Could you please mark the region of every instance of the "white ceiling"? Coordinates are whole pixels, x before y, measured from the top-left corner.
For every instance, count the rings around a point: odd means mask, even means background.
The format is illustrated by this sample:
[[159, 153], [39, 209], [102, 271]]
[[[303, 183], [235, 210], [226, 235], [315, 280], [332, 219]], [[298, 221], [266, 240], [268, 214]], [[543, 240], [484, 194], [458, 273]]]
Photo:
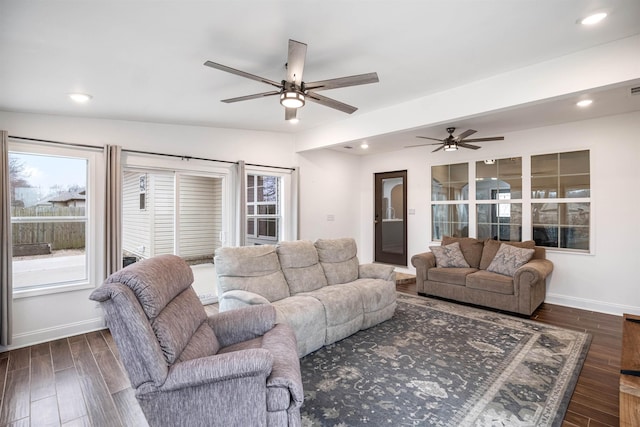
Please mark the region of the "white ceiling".
[[[377, 71], [380, 83], [332, 90], [321, 93], [360, 108], [351, 116], [362, 115], [513, 70], [640, 34], [640, 0], [332, 0], [310, 1], [301, 0], [167, 1], [137, 0], [0, 0], [0, 110], [283, 132], [299, 132], [330, 125], [350, 117], [344, 113], [309, 102], [298, 114], [301, 122], [294, 126], [284, 121], [284, 112], [276, 96], [226, 105], [219, 100], [268, 91], [272, 87], [204, 66], [206, 59], [277, 81], [284, 79], [288, 38], [309, 44], [303, 80], [313, 81]], [[470, 127], [485, 131], [474, 136], [481, 137], [531, 127], [640, 109], [640, 96], [628, 97], [629, 84], [600, 90], [602, 101], [587, 115], [578, 116], [565, 99], [555, 99], [514, 110], [509, 109], [452, 123], [461, 131]], [[386, 149], [417, 143], [414, 135], [446, 137], [445, 125], [396, 134]], [[577, 19], [597, 10], [609, 12], [608, 19], [590, 29], [576, 24]], [[85, 105], [74, 104], [65, 96], [72, 91], [92, 94], [93, 100]]]

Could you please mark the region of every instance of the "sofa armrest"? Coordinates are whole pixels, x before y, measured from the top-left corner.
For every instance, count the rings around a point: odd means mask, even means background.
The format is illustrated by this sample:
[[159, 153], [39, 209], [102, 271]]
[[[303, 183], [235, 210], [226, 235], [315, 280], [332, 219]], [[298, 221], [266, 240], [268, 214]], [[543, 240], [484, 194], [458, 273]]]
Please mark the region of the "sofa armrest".
[[427, 271], [431, 268], [436, 267], [436, 262], [435, 257], [432, 252], [427, 252], [414, 255], [411, 259], [412, 264], [416, 269], [416, 275], [420, 277], [421, 280], [427, 280]]
[[263, 304], [222, 312], [208, 316], [208, 323], [212, 328], [221, 346], [225, 347], [243, 341], [247, 341], [263, 335], [268, 331], [272, 329], [275, 324], [276, 316], [276, 310], [272, 305]]
[[231, 290], [219, 295], [219, 301], [220, 311], [224, 311], [256, 305], [270, 304], [270, 301], [258, 294], [252, 292], [241, 290]]
[[[157, 391], [174, 391], [190, 387], [196, 387], [211, 383], [246, 377], [263, 377], [265, 382], [271, 371], [274, 361], [273, 355], [267, 349], [247, 349], [229, 353], [219, 354], [174, 364], [170, 369], [166, 381], [159, 387]], [[152, 389], [145, 390], [145, 385], [138, 389], [142, 393], [156, 391]], [[150, 387], [152, 383], [147, 383]]]
[[527, 285], [532, 285], [541, 281], [544, 281], [548, 275], [553, 271], [553, 263], [546, 259], [533, 259], [517, 269], [514, 275], [514, 283], [516, 286]]
[[363, 278], [380, 279], [395, 282], [395, 270], [393, 266], [378, 264], [371, 263], [369, 264], [363, 264], [359, 265], [358, 278]]

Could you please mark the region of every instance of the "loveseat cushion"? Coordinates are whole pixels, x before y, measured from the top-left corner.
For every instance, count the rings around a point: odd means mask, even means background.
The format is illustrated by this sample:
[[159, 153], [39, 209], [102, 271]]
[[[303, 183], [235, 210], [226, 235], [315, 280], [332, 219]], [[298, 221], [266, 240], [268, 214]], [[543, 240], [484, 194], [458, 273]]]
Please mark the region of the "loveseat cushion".
[[483, 270], [480, 270], [467, 276], [466, 286], [471, 289], [476, 289], [489, 292], [510, 295], [514, 294], [514, 282], [512, 277], [507, 276]]
[[329, 285], [348, 283], [358, 279], [359, 262], [357, 258], [357, 247], [354, 239], [350, 238], [340, 238], [338, 239], [318, 239], [314, 244], [317, 251], [319, 260]]
[[461, 252], [469, 266], [473, 268], [479, 268], [484, 246], [484, 242], [475, 238], [465, 237], [458, 237], [444, 236], [441, 245], [445, 246], [455, 242], [459, 243]]
[[218, 248], [214, 258], [220, 294], [232, 290], [245, 290], [263, 296], [270, 302], [278, 301], [290, 295], [289, 289], [280, 265], [275, 245], [255, 245], [257, 246], [227, 247]]
[[535, 242], [532, 240], [521, 242], [501, 242], [496, 240], [490, 239], [486, 239], [484, 242], [484, 247], [479, 267], [482, 270], [486, 270], [489, 265], [490, 265], [499, 249], [501, 244], [505, 244], [520, 248], [533, 249], [535, 248]]
[[428, 270], [428, 280], [438, 282], [442, 282], [456, 285], [465, 286], [466, 282], [467, 275], [474, 273], [479, 270], [472, 268], [440, 268], [436, 267]]
[[292, 241], [282, 242], [277, 245], [277, 253], [282, 269], [283, 273], [288, 284], [291, 295], [295, 295], [299, 293], [312, 291], [327, 286], [327, 280], [318, 258], [318, 254], [314, 245], [311, 241], [301, 241]]

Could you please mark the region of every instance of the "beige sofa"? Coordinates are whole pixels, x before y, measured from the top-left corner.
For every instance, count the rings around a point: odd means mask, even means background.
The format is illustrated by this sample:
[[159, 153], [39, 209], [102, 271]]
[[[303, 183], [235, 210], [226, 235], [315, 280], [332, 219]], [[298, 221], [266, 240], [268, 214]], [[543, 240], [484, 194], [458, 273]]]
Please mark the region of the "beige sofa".
[[320, 239], [315, 242], [305, 241], [282, 242], [277, 245], [267, 245], [219, 248], [214, 258], [218, 280], [218, 291], [220, 312], [253, 305], [270, 304], [276, 308], [277, 321], [289, 324], [293, 329], [297, 339], [299, 357], [391, 318], [396, 308], [396, 293], [394, 267], [376, 264], [359, 265], [355, 240], [348, 238], [338, 239]]
[[[421, 295], [430, 295], [516, 313], [523, 315], [531, 315], [544, 300], [546, 293], [546, 279], [553, 269], [553, 264], [545, 258], [545, 248], [535, 246], [534, 241], [520, 242], [501, 242], [488, 239], [484, 241], [472, 238], [454, 238], [445, 236], [442, 242], [442, 246], [458, 243], [468, 267], [440, 267], [436, 265], [436, 257], [431, 251], [412, 256], [411, 262], [416, 269], [416, 280], [417, 292]], [[488, 270], [502, 245], [534, 250], [530, 260], [515, 270], [513, 275], [500, 274]]]

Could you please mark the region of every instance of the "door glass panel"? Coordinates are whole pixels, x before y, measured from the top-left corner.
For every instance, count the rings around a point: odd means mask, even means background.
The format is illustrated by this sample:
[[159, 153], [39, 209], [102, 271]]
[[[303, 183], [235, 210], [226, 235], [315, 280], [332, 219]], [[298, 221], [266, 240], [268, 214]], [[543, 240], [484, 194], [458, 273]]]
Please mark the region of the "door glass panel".
[[406, 234], [406, 171], [375, 174], [375, 248], [375, 261], [400, 265], [406, 265], [407, 261]]

